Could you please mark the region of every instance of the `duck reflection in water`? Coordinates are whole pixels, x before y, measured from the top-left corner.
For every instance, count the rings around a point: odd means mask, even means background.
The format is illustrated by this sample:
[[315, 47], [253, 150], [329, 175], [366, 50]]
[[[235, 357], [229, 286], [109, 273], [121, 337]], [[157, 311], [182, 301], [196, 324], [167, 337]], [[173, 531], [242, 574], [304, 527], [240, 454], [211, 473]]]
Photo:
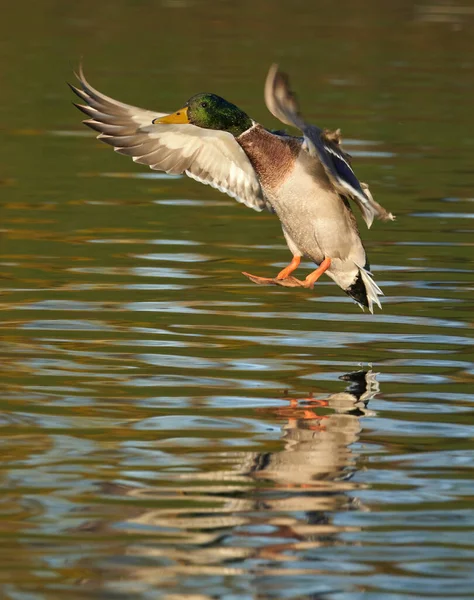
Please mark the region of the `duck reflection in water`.
[[[360, 418], [368, 414], [367, 403], [379, 391], [374, 372], [362, 370], [344, 375], [339, 378], [349, 383], [345, 391], [319, 397], [289, 398], [289, 406], [265, 409], [266, 416], [284, 420], [281, 451], [268, 453], [228, 451], [211, 453], [208, 458], [217, 467], [186, 473], [167, 474], [168, 484], [165, 488], [152, 486], [115, 490], [109, 489], [105, 492], [157, 503], [153, 509], [132, 509], [125, 518], [121, 515], [121, 530], [133, 532], [139, 527], [159, 535], [154, 543], [137, 540], [123, 547], [124, 561], [133, 560], [130, 577], [146, 586], [164, 585], [175, 592], [192, 589], [205, 589], [205, 578], [247, 577], [251, 574], [255, 579], [256, 589], [276, 585], [275, 575], [289, 577], [295, 560], [304, 562], [306, 568], [297, 577], [307, 574], [312, 579], [321, 572], [319, 549], [326, 553], [328, 547], [349, 544], [340, 534], [352, 530], [336, 516], [351, 510], [365, 510], [352, 492], [356, 492], [360, 485], [350, 480], [357, 471], [359, 455], [352, 445], [358, 441], [361, 428]], [[320, 598], [317, 587], [312, 594], [303, 598]], [[264, 597], [279, 597], [277, 589], [274, 594]], [[162, 540], [159, 531], [166, 533]]]
[[369, 414], [367, 407], [369, 401], [380, 391], [374, 372], [361, 370], [340, 376], [340, 379], [350, 382], [345, 391], [317, 399], [312, 396], [303, 399], [289, 398], [289, 407], [273, 409], [274, 414], [287, 420], [283, 428], [284, 449], [279, 452], [258, 455], [248, 475], [255, 479], [274, 483], [271, 488], [255, 488], [258, 508], [271, 514], [291, 513], [291, 517], [264, 519], [275, 528], [265, 536], [278, 538], [281, 543], [265, 545], [261, 550], [261, 555], [281, 560], [289, 559], [281, 553], [296, 549], [303, 540], [314, 542], [311, 546], [337, 543], [338, 534], [345, 529], [332, 523], [335, 511], [365, 510], [357, 498], [346, 493], [357, 489], [357, 485], [350, 481], [357, 470], [358, 454], [350, 447], [358, 441], [361, 429], [360, 418]]
[[316, 399], [312, 395], [303, 399], [289, 398], [289, 407], [272, 409], [272, 413], [288, 421], [283, 427], [285, 445], [283, 451], [260, 456], [263, 463], [255, 469], [254, 474], [261, 473], [273, 481], [285, 483], [291, 487], [313, 488], [317, 482], [350, 476], [352, 461], [352, 452], [349, 446], [357, 440], [361, 428], [359, 418], [366, 414], [367, 403], [379, 390], [374, 372], [361, 370], [343, 375], [340, 379], [350, 382], [345, 391], [333, 394], [321, 399]]

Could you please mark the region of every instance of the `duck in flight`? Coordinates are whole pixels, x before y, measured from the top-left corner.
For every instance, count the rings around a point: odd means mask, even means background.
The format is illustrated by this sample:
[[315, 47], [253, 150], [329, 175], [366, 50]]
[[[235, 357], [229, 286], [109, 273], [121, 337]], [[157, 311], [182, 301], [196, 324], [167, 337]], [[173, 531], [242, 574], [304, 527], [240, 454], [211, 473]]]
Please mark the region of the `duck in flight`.
[[[271, 279], [243, 273], [256, 284], [311, 288], [324, 272], [362, 308], [367, 307], [373, 314], [373, 304], [380, 306], [379, 296], [384, 295], [372, 277], [368, 260], [349, 201], [353, 201], [359, 208], [369, 229], [374, 219], [393, 220], [393, 216], [374, 200], [366, 184], [359, 182], [352, 168], [349, 155], [342, 150], [340, 131], [331, 132], [309, 124], [301, 116], [296, 98], [289, 86], [288, 77], [274, 65], [270, 68], [265, 85], [265, 102], [270, 112], [283, 123], [300, 130], [303, 136], [293, 136], [281, 131], [271, 131], [256, 122], [235, 105], [212, 93], [202, 93], [192, 96], [180, 110], [170, 114], [141, 109], [115, 100], [99, 92], [88, 83], [81, 68], [77, 76], [81, 87], [70, 87], [85, 104], [75, 104], [89, 118], [83, 122], [98, 133], [98, 139], [114, 147], [115, 151], [130, 156], [134, 161], [171, 174], [185, 174], [198, 181], [216, 188], [257, 211], [269, 210], [279, 218], [287, 245], [293, 256], [289, 265]], [[303, 256], [319, 266], [303, 280], [292, 276]]]

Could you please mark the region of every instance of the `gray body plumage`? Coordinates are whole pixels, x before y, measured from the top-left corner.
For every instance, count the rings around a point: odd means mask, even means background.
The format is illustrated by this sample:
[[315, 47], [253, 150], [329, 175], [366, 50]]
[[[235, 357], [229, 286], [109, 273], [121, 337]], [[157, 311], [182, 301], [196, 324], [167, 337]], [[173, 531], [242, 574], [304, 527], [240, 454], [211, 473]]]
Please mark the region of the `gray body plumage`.
[[[238, 140], [253, 163], [255, 153], [258, 153], [258, 169], [260, 180], [265, 196], [280, 220], [285, 238], [291, 252], [295, 255], [304, 256], [319, 265], [326, 257], [331, 257], [331, 266], [326, 272], [342, 289], [347, 290], [355, 281], [359, 273], [359, 265], [364, 267], [366, 263], [366, 254], [359, 235], [355, 218], [348, 204], [337, 192], [328, 177], [320, 159], [307, 153], [301, 139], [275, 135], [259, 126], [243, 134]], [[300, 148], [289, 172], [280, 162], [285, 162], [286, 158], [283, 146], [296, 143]], [[260, 151], [266, 143], [274, 146], [277, 150], [273, 155]]]

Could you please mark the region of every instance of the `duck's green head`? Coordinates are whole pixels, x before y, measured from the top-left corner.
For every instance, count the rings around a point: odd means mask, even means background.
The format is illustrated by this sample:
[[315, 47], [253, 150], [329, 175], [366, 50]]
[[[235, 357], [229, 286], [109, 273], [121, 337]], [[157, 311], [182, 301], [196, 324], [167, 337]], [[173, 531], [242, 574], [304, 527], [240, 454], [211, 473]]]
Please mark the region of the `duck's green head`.
[[214, 94], [208, 93], [202, 93], [191, 97], [183, 108], [167, 116], [155, 119], [152, 123], [177, 124], [189, 123], [202, 128], [226, 131], [237, 137], [250, 128], [253, 123], [249, 116], [234, 105]]

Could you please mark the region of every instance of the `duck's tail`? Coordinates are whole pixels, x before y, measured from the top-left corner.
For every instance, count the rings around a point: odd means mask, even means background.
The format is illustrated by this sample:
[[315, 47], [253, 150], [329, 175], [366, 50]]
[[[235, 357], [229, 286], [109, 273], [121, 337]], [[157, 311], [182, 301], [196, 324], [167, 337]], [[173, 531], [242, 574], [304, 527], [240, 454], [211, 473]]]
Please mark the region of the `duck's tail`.
[[345, 289], [345, 292], [358, 303], [361, 308], [367, 307], [373, 315], [373, 305], [376, 304], [381, 310], [381, 305], [378, 296], [382, 296], [384, 295], [382, 291], [374, 281], [371, 273], [367, 269], [356, 264], [359, 271], [353, 284], [349, 288]]

